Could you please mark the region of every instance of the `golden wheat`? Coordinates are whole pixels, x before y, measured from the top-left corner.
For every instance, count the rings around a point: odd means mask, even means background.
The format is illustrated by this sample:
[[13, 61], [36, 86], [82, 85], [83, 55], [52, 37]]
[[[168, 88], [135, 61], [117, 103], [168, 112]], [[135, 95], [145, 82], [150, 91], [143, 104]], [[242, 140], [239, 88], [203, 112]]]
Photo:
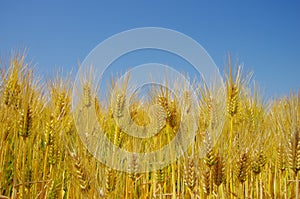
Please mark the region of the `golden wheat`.
[[[249, 75], [244, 76], [241, 66], [234, 69], [229, 59], [229, 72], [226, 76], [226, 93], [222, 94], [217, 88], [200, 85], [196, 88], [199, 95], [199, 109], [195, 110], [190, 93], [186, 91], [181, 95], [174, 94], [160, 87], [157, 91], [153, 88], [150, 99], [146, 102], [136, 96], [130, 100], [127, 91], [129, 77], [117, 85], [113, 80], [109, 94], [110, 100], [102, 101], [97, 99], [92, 86], [93, 77], [91, 70], [81, 81], [81, 87], [76, 91], [82, 103], [71, 109], [71, 82], [58, 77], [53, 81], [45, 83], [36, 81], [31, 68], [22, 54], [11, 57], [8, 69], [1, 67], [0, 102], [0, 198], [168, 198], [299, 198], [300, 142], [300, 94], [293, 94], [264, 103], [256, 88], [250, 90]], [[103, 135], [115, 145], [129, 152], [146, 153], [158, 150], [166, 146], [181, 129], [183, 136], [189, 131], [189, 126], [195, 122], [197, 130], [195, 139], [183, 156], [164, 168], [157, 168], [152, 172], [139, 173], [141, 164], [135, 154], [128, 161], [128, 172], [121, 172], [108, 167], [94, 158], [84, 146], [76, 130], [76, 117], [82, 117], [94, 107], [97, 121], [103, 131], [94, 133]], [[133, 124], [147, 132], [155, 132], [154, 137], [143, 139], [126, 134], [128, 129], [133, 130]], [[220, 101], [225, 101], [226, 107], [221, 111]], [[192, 111], [197, 111], [197, 118], [191, 118]], [[119, 124], [131, 124], [130, 128], [126, 129]], [[175, 152], [170, 150], [166, 155], [173, 157]], [[113, 154], [110, 159], [113, 163], [118, 161]], [[188, 114], [189, 118], [183, 121], [182, 114]], [[183, 96], [179, 100], [176, 96]], [[100, 148], [106, 152], [106, 148]]]

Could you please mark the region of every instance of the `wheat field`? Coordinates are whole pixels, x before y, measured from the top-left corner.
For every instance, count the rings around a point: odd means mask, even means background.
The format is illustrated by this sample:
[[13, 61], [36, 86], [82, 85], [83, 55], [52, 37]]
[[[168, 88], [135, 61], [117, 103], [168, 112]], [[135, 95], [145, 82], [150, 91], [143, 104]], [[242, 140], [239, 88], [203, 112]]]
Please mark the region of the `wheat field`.
[[[120, 86], [117, 99], [105, 105], [94, 94], [87, 79], [82, 86], [82, 103], [78, 109], [83, 111], [91, 107], [96, 110], [97, 120], [104, 131], [103, 134], [115, 145], [129, 151], [149, 152], [165, 145], [174, 137], [179, 128], [180, 123], [196, 122], [197, 128], [194, 141], [187, 151], [174, 162], [167, 166], [154, 171], [138, 173], [137, 163], [133, 160], [130, 165], [130, 172], [122, 172], [104, 165], [91, 155], [81, 141], [74, 121], [78, 115], [72, 111], [72, 82], [69, 78], [57, 77], [48, 81], [40, 81], [35, 77], [32, 65], [26, 62], [25, 55], [12, 55], [7, 68], [4, 64], [1, 66], [0, 95], [0, 198], [50, 198], [154, 198], [300, 198], [299, 172], [300, 168], [300, 93], [292, 93], [288, 96], [265, 102], [256, 87], [252, 86], [251, 75], [244, 73], [241, 67], [234, 66], [228, 58], [228, 71], [224, 76], [225, 93], [221, 95], [213, 88], [203, 85], [195, 85], [199, 99], [198, 120], [181, 121], [182, 104], [165, 89], [152, 90], [150, 102], [142, 103], [142, 99], [135, 98], [130, 106], [130, 116], [138, 126], [147, 126], [154, 115], [148, 114], [150, 103], [154, 102], [160, 105], [160, 114], [155, 117], [158, 123], [164, 122], [159, 133], [153, 137], [144, 141], [129, 135], [120, 128], [114, 119], [115, 114], [123, 113], [126, 85], [115, 85], [112, 80], [111, 87]], [[219, 101], [227, 102], [224, 111], [220, 110]], [[189, 104], [188, 94], [184, 101]]]

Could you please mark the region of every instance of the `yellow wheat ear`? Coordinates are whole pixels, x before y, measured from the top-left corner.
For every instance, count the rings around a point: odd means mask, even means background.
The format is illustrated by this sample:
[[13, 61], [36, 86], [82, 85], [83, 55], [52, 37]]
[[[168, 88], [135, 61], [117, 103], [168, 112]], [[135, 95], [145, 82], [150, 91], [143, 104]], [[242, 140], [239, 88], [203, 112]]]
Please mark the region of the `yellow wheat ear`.
[[227, 110], [228, 114], [232, 117], [236, 115], [238, 111], [239, 105], [239, 97], [241, 82], [241, 76], [240, 78], [241, 71], [241, 67], [238, 67], [237, 71], [235, 73], [235, 78], [233, 72], [233, 67], [231, 61], [230, 54], [228, 60], [229, 70], [229, 78], [228, 76], [226, 81], [227, 99]]

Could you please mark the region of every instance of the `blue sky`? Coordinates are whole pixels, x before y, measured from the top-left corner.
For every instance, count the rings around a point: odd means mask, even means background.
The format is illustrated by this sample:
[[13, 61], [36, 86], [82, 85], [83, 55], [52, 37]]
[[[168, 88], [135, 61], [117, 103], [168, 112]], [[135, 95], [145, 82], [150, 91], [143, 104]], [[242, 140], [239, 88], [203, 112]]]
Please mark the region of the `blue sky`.
[[66, 73], [72, 70], [76, 72], [78, 61], [82, 61], [94, 47], [107, 38], [119, 32], [134, 28], [149, 26], [165, 27], [179, 31], [191, 37], [200, 43], [207, 51], [222, 71], [226, 62], [226, 54], [230, 51], [234, 59], [238, 58], [245, 66], [245, 71], [254, 71], [255, 79], [267, 96], [279, 96], [289, 94], [290, 90], [299, 91], [300, 85], [300, 3], [295, 1], [262, 1], [176, 1], [160, 1], [156, 0], [148, 1], [128, 1], [75, 1], [0, 1], [0, 53], [2, 57], [7, 57], [12, 49], [28, 48], [28, 57], [36, 66], [37, 73], [47, 77], [55, 73], [60, 67]]

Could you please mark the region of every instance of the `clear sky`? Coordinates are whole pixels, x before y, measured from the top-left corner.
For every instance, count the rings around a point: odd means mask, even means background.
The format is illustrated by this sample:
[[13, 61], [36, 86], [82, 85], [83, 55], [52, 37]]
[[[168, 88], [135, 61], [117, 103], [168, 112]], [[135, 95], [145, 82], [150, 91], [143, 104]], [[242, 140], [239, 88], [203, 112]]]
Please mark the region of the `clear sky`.
[[200, 43], [207, 51], [222, 71], [226, 61], [227, 52], [231, 52], [233, 59], [237, 57], [244, 66], [245, 71], [254, 71], [255, 79], [268, 96], [276, 96], [287, 95], [291, 90], [300, 91], [300, 1], [194, 1], [142, 0], [106, 1], [0, 1], [0, 53], [2, 57], [8, 57], [9, 52], [13, 49], [28, 48], [28, 57], [36, 66], [37, 73], [47, 76], [54, 73], [60, 67], [65, 72], [77, 70], [78, 61], [82, 61], [92, 49], [102, 41], [112, 35], [133, 28], [149, 26], [165, 27], [179, 31], [191, 37]]

